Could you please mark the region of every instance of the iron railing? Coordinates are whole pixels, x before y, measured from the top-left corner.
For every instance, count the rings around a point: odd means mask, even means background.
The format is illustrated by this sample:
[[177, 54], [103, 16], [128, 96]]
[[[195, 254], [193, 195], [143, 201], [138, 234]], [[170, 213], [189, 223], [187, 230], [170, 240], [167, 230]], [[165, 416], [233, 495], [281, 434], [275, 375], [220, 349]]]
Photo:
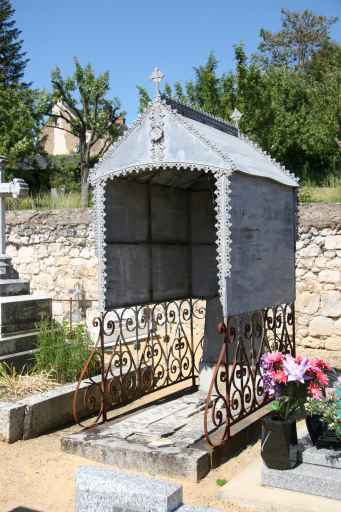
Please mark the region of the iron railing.
[[[198, 300], [187, 299], [155, 304], [129, 307], [102, 313], [94, 319], [93, 324], [97, 331], [97, 339], [80, 375], [73, 401], [73, 413], [75, 421], [80, 424], [79, 410], [86, 409], [93, 412], [95, 416], [92, 426], [100, 422], [106, 422], [108, 411], [156, 391], [189, 380], [195, 385], [198, 374], [203, 342], [203, 329], [205, 313], [205, 302]], [[89, 370], [94, 361], [98, 361], [101, 371], [100, 378], [91, 377]], [[88, 384], [85, 392], [80, 392], [85, 380]]]
[[294, 304], [273, 307], [251, 313], [228, 318], [227, 326], [220, 324], [219, 332], [225, 336], [217, 363], [214, 368], [206, 402], [204, 421], [204, 430], [206, 439], [211, 446], [218, 446], [226, 442], [231, 436], [231, 427], [263, 407], [269, 402], [264, 392], [260, 363], [262, 355], [266, 352], [276, 351], [295, 354], [295, 329]]

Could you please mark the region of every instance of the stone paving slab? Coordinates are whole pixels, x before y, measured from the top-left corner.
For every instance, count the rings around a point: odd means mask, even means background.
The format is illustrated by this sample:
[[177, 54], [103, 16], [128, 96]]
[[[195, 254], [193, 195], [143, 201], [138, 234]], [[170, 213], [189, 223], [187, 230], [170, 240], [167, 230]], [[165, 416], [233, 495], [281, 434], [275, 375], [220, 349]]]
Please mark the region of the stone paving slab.
[[76, 512], [220, 512], [215, 509], [204, 507], [194, 507], [182, 504], [183, 490], [182, 485], [170, 484], [163, 480], [154, 479], [141, 475], [135, 475], [122, 473], [109, 469], [104, 469], [85, 466], [79, 468], [76, 474]]
[[282, 471], [271, 469], [263, 465], [262, 470], [262, 484], [265, 486], [273, 487], [326, 497], [337, 500], [341, 500], [341, 450], [325, 449], [319, 449], [313, 446], [306, 431], [301, 433], [300, 440], [300, 454], [302, 462], [294, 469], [286, 471]]
[[62, 441], [62, 449], [68, 452], [84, 456], [97, 461], [112, 464], [122, 469], [146, 471], [152, 474], [158, 473], [174, 477], [182, 476], [197, 481], [204, 477], [209, 472], [211, 464], [209, 454], [207, 450], [195, 448], [194, 445], [203, 438], [203, 415], [202, 394], [196, 391], [154, 404], [135, 414], [131, 413], [122, 419], [111, 421], [97, 427], [64, 437]]
[[114, 426], [111, 426], [105, 430], [108, 436], [102, 435], [101, 438], [96, 439], [96, 433], [92, 431], [88, 436], [89, 432], [84, 431], [78, 434], [73, 434], [63, 438], [61, 444], [62, 448], [65, 452], [78, 455], [101, 463], [113, 465], [115, 467], [124, 470], [129, 470], [148, 473], [152, 475], [156, 475], [160, 474], [172, 477], [181, 477], [188, 478], [194, 481], [198, 481], [204, 477], [210, 471], [210, 458], [208, 453], [202, 450], [169, 446], [159, 447], [153, 448], [141, 442], [130, 442], [120, 439], [114, 437]]
[[263, 465], [261, 480], [263, 485], [283, 489], [330, 498], [337, 500], [341, 500], [341, 471], [336, 469], [310, 464], [300, 464], [294, 469], [286, 471], [282, 471], [271, 469]]
[[305, 436], [300, 442], [302, 449], [301, 455], [303, 463], [316, 465], [328, 467], [337, 469], [341, 469], [341, 450], [333, 450], [322, 448], [316, 449], [311, 443], [309, 436]]
[[[225, 502], [257, 512], [340, 512], [341, 508], [340, 501], [319, 496], [311, 495], [277, 488], [265, 487], [261, 485], [261, 469], [262, 465], [260, 457], [257, 461], [249, 465], [239, 474], [225, 485], [219, 492], [217, 497]], [[283, 471], [280, 473], [286, 473], [289, 471]]]
[[81, 467], [76, 474], [76, 512], [129, 512], [172, 512], [177, 509], [182, 503], [182, 486], [168, 483], [161, 480], [151, 479], [137, 475], [129, 475], [111, 470], [88, 467]]

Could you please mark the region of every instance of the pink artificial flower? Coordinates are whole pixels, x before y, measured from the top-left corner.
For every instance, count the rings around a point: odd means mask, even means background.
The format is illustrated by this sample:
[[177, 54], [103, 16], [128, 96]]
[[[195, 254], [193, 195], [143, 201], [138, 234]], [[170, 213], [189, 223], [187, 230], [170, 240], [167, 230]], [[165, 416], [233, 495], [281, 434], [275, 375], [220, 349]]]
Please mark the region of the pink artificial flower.
[[326, 386], [329, 384], [329, 380], [327, 376], [320, 370], [319, 370], [315, 372], [315, 375], [320, 385], [325, 386]]
[[288, 379], [288, 375], [282, 370], [279, 370], [275, 372], [274, 380], [278, 383], [280, 384], [284, 384], [287, 383]]
[[299, 364], [302, 362], [303, 358], [303, 356], [299, 355], [298, 354], [295, 358], [296, 363]]
[[317, 400], [321, 398], [321, 390], [318, 384], [314, 383], [315, 382], [310, 382], [308, 386], [308, 392], [312, 398], [317, 399]]
[[332, 369], [330, 365], [322, 359], [321, 358], [311, 359], [311, 366], [314, 367], [318, 368], [321, 370], [326, 370], [331, 371]]
[[283, 358], [284, 358], [283, 354], [280, 352], [274, 352], [268, 354], [268, 362], [271, 364], [279, 364], [283, 362]]

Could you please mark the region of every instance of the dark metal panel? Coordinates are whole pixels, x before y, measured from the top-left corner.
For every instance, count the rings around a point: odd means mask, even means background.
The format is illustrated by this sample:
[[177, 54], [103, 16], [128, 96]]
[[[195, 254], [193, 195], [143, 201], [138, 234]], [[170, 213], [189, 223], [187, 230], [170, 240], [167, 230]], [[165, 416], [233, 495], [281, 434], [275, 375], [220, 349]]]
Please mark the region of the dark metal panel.
[[153, 242], [164, 241], [188, 242], [189, 238], [188, 227], [188, 207], [187, 209], [188, 192], [176, 188], [154, 185], [151, 188], [151, 235]]
[[244, 174], [234, 173], [232, 177], [232, 229], [232, 248], [231, 259], [232, 267], [231, 276], [227, 282], [227, 309], [229, 316], [256, 310], [276, 304], [290, 303], [294, 302], [295, 294], [295, 244], [294, 240], [295, 222], [295, 205], [292, 189], [271, 180], [257, 178]]
[[153, 263], [152, 272], [153, 294], [152, 301], [168, 300], [170, 297], [177, 298], [185, 298], [190, 296], [190, 288], [188, 262], [189, 261], [188, 254], [189, 246], [159, 245], [152, 245], [152, 259]]
[[150, 293], [149, 272], [150, 262], [148, 244], [143, 244], [139, 245], [109, 244], [106, 248], [106, 254], [107, 264], [106, 268], [107, 274], [106, 309], [128, 305], [150, 302]]
[[191, 215], [191, 241], [194, 243], [201, 243], [214, 244], [216, 239], [215, 222], [215, 213], [213, 205], [213, 201], [212, 192], [208, 190], [204, 190], [202, 191], [191, 191], [190, 199]]
[[105, 226], [107, 287], [106, 292], [106, 306], [111, 308], [164, 300], [192, 297], [211, 297], [217, 295], [217, 276], [213, 197], [212, 193], [209, 189], [209, 176], [194, 172], [169, 170], [167, 176], [177, 178], [179, 187], [191, 183], [196, 174], [205, 190], [187, 190], [182, 188], [157, 185], [153, 183], [155, 175], [151, 175], [151, 180], [141, 183], [125, 178], [108, 182], [106, 189], [106, 207]]
[[203, 297], [207, 298], [216, 296], [218, 293], [217, 267], [216, 262], [216, 248], [214, 244], [210, 245], [192, 245], [192, 297]]
[[127, 180], [113, 181], [108, 180], [106, 187], [106, 239], [108, 243], [115, 242], [139, 242], [147, 240], [148, 232], [148, 214], [147, 185], [125, 181]]

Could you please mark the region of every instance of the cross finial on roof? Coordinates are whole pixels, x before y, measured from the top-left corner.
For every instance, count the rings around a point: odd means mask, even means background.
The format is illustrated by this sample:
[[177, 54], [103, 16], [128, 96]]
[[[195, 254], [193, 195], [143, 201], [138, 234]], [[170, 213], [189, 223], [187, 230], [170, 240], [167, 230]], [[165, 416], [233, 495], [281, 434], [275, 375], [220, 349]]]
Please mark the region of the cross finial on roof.
[[150, 76], [151, 81], [153, 81], [155, 85], [156, 89], [156, 98], [159, 98], [160, 96], [160, 84], [162, 80], [163, 80], [165, 76], [161, 71], [159, 68], [155, 67], [151, 75]]
[[233, 122], [238, 131], [238, 136], [239, 134], [239, 123], [241, 118], [243, 114], [236, 108], [235, 108], [231, 115], [231, 119]]

